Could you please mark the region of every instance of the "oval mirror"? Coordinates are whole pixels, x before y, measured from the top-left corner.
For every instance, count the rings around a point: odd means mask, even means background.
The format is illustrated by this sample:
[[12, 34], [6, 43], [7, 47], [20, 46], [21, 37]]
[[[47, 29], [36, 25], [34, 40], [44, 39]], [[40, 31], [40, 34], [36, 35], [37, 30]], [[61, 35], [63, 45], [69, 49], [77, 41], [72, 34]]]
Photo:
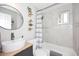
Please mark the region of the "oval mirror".
[[15, 8], [11, 6], [3, 4], [1, 4], [0, 7], [0, 27], [4, 28], [5, 29], [15, 30], [20, 28], [22, 26], [23, 22], [23, 17], [21, 13]]

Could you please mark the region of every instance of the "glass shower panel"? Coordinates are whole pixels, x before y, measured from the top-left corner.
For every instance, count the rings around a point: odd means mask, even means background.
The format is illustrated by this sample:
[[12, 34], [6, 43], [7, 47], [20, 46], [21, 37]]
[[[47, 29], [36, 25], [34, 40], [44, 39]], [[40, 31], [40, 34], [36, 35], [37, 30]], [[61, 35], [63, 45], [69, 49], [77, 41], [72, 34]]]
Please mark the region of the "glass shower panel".
[[[73, 23], [72, 20], [73, 22], [72, 17], [72, 5], [70, 4], [61, 4], [57, 6], [55, 7], [57, 8], [53, 7], [55, 8], [52, 7], [48, 9], [46, 10], [48, 11], [43, 11], [44, 15], [44, 18], [42, 24], [43, 22], [43, 41], [46, 42], [58, 45], [68, 47], [73, 47], [73, 28], [72, 27]], [[59, 15], [61, 15], [60, 20], [62, 20], [62, 24], [58, 24], [58, 22], [59, 18], [58, 20]]]

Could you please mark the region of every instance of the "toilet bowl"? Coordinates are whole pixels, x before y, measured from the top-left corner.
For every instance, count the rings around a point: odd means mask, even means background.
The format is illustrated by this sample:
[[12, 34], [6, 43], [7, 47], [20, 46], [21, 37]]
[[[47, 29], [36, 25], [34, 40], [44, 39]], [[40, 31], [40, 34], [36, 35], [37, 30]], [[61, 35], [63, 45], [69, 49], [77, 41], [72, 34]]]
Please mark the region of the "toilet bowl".
[[34, 56], [49, 56], [50, 54], [49, 55], [49, 50], [41, 48], [37, 49], [34, 53]]
[[37, 48], [36, 50], [36, 44], [37, 46], [36, 41], [36, 39], [31, 40], [28, 41], [26, 41], [33, 44], [33, 55], [36, 56], [49, 56], [50, 54], [50, 50], [46, 49], [42, 47], [43, 48]]

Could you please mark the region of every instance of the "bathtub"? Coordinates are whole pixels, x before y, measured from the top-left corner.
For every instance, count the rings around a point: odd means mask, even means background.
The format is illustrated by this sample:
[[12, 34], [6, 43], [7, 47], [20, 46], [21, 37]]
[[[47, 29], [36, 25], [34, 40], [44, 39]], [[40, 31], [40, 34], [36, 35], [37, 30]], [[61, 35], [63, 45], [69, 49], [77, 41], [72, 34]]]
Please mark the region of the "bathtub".
[[[77, 56], [76, 52], [71, 48], [61, 46], [53, 44], [46, 42], [45, 41], [42, 45], [43, 49], [49, 50], [51, 55], [52, 54], [54, 54], [50, 56], [56, 56], [54, 55], [59, 56]], [[33, 54], [35, 50], [35, 42], [33, 40], [29, 40], [28, 42], [33, 44]]]
[[64, 47], [57, 45], [46, 42], [45, 42], [42, 44], [43, 48], [47, 49], [51, 51], [53, 51], [57, 53], [62, 55], [63, 56], [76, 56], [77, 55], [75, 51], [71, 48]]

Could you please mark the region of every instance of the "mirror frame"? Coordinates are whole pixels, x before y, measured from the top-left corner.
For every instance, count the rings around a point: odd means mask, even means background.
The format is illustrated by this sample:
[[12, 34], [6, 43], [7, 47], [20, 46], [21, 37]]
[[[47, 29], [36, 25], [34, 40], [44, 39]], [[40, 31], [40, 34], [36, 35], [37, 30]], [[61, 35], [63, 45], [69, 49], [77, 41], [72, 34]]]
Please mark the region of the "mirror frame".
[[21, 26], [17, 27], [19, 28], [13, 29], [8, 29], [1, 26], [0, 27], [1, 28], [5, 29], [6, 30], [15, 30], [19, 29], [23, 26], [24, 20], [23, 16], [19, 10], [14, 7], [7, 4], [0, 4], [0, 7], [5, 6], [10, 7], [16, 10], [19, 15], [21, 16], [22, 22]]

